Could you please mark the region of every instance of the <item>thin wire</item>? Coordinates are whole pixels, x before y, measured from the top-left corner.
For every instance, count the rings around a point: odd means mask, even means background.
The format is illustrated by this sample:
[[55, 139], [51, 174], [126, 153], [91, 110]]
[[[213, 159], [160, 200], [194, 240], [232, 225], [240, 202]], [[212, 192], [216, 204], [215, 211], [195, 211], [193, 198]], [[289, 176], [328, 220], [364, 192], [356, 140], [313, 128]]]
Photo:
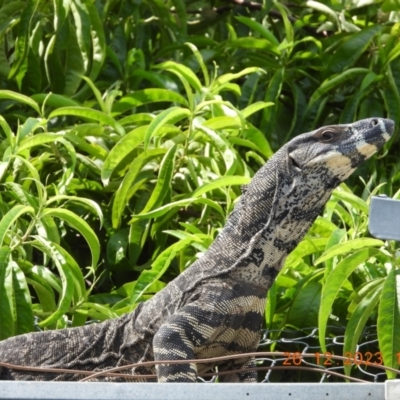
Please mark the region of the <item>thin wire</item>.
[[[68, 374], [89, 375], [80, 381], [83, 382], [102, 376], [118, 377], [128, 379], [153, 379], [157, 376], [152, 374], [146, 375], [140, 375], [118, 374], [115, 372], [127, 369], [165, 364], [173, 365], [194, 363], [198, 364], [222, 361], [235, 359], [257, 357], [269, 357], [273, 356], [280, 357], [286, 357], [288, 352], [253, 352], [203, 359], [149, 361], [145, 362], [130, 364], [113, 368], [103, 371], [96, 372], [81, 370], [23, 366], [0, 362], [0, 366], [11, 369], [47, 373], [61, 373]], [[270, 367], [257, 367], [218, 372], [206, 373], [200, 376], [219, 376], [252, 370], [277, 370], [281, 369], [290, 370], [300, 370], [315, 371], [337, 376], [347, 379], [359, 382], [367, 382], [367, 381], [352, 377], [329, 370], [323, 366], [319, 367], [283, 366], [274, 366]], [[379, 369], [392, 371], [400, 375], [400, 370], [377, 364], [358, 360], [353, 358], [333, 355], [328, 355], [320, 354], [319, 357], [332, 359], [336, 360], [358, 362], [354, 365], [360, 365], [373, 366]], [[301, 359], [311, 357], [315, 358], [315, 353], [299, 353]]]
[[[324, 368], [303, 367], [297, 366], [276, 366], [272, 367], [255, 367], [238, 369], [227, 371], [205, 373], [200, 375], [200, 377], [205, 377], [224, 376], [243, 372], [247, 372], [250, 370], [262, 371], [269, 370], [299, 370], [312, 371], [321, 373], [325, 373], [328, 371]], [[89, 375], [94, 373], [90, 371], [73, 370], [49, 368], [31, 367], [26, 367], [0, 362], [0, 366], [20, 370], [24, 370], [34, 372], [59, 373], [80, 374]], [[130, 380], [141, 379], [157, 379], [157, 374], [135, 375], [114, 373], [106, 371], [102, 371], [101, 376], [113, 377]], [[352, 377], [349, 377], [333, 371], [329, 371], [329, 374], [333, 375], [356, 382], [369, 383], [368, 381]], [[94, 375], [92, 375], [79, 381], [82, 382], [94, 379]], [[97, 377], [99, 375], [93, 374]]]
[[[132, 369], [136, 367], [141, 367], [165, 364], [173, 365], [177, 364], [202, 363], [208, 363], [242, 358], [263, 357], [268, 357], [272, 356], [283, 357], [287, 357], [287, 352], [253, 352], [249, 353], [246, 353], [202, 359], [180, 360], [174, 360], [150, 361], [126, 365], [109, 369], [107, 372], [114, 372], [126, 369]], [[357, 361], [356, 365], [360, 364], [372, 366], [376, 367], [380, 369], [387, 370], [400, 374], [400, 370], [385, 366], [368, 362], [356, 360], [354, 358], [332, 355], [326, 356], [320, 353], [320, 357], [345, 361]], [[86, 381], [102, 375], [102, 371], [95, 373], [91, 376], [83, 379], [81, 381]], [[301, 353], [301, 358], [315, 357], [315, 353]], [[333, 372], [323, 367], [320, 369], [326, 372]], [[232, 373], [236, 373], [236, 371], [232, 369]], [[346, 374], [341, 376], [347, 378]]]

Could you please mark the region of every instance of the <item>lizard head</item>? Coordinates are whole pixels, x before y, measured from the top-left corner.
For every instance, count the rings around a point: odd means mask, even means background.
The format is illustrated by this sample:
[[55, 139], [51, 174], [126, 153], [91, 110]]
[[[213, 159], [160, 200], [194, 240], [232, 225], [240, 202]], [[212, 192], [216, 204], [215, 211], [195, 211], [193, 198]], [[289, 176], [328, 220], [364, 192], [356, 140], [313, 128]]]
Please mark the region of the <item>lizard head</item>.
[[305, 134], [299, 135], [288, 144], [288, 152], [289, 170], [294, 176], [303, 174], [325, 176], [326, 187], [334, 187], [344, 180], [365, 160], [369, 158], [381, 148], [390, 138], [394, 130], [394, 123], [391, 119], [375, 118], [368, 118], [351, 124], [326, 126]]

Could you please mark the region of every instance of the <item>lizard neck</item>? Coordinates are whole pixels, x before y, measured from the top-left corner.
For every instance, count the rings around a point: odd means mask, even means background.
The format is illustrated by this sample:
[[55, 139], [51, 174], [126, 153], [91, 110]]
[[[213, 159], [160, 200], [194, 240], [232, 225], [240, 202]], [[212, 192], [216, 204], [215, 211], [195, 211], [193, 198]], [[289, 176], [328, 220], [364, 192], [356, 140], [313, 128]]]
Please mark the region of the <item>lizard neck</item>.
[[306, 175], [300, 173], [292, 174], [288, 172], [286, 149], [282, 148], [269, 163], [256, 174], [229, 218], [223, 230], [218, 236], [205, 255], [200, 259], [187, 271], [189, 275], [186, 283], [189, 288], [199, 279], [209, 278], [223, 275], [236, 280], [263, 287], [268, 290], [283, 264], [287, 256], [297, 245], [304, 236], [330, 196], [332, 189], [321, 184], [320, 171], [316, 175], [314, 180], [310, 173]]
[[[284, 264], [286, 258], [303, 238], [329, 198], [331, 190], [314, 190], [312, 196], [307, 196], [304, 192], [304, 188], [295, 184], [286, 196], [282, 195], [278, 197], [272, 207], [269, 220], [264, 226], [260, 226], [258, 231], [247, 242], [247, 248], [227, 274], [235, 280], [248, 282], [269, 289]], [[299, 199], [303, 197], [303, 201], [299, 201], [295, 207], [295, 198]]]

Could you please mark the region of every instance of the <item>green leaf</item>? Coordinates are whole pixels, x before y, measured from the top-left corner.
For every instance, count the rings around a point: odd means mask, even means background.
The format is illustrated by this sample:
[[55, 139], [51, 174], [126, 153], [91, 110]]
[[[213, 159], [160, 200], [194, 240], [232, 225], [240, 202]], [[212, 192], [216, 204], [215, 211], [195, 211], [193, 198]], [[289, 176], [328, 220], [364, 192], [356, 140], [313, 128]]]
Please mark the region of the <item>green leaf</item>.
[[[172, 146], [165, 155], [160, 165], [159, 173], [158, 178], [156, 184], [148, 201], [141, 213], [146, 213], [159, 206], [163, 201], [171, 185], [171, 182], [174, 170], [174, 165], [175, 157], [177, 146]], [[135, 215], [130, 222], [131, 224], [135, 219]]]
[[34, 208], [30, 206], [22, 205], [16, 205], [3, 216], [0, 222], [0, 246], [2, 246], [5, 238], [8, 233], [10, 233], [11, 226], [23, 215], [28, 213], [29, 214], [34, 215]]
[[285, 262], [282, 272], [290, 268], [293, 268], [306, 256], [323, 251], [326, 246], [327, 242], [327, 238], [310, 238], [306, 237], [306, 238], [302, 240], [294, 250], [290, 253]]
[[80, 137], [88, 137], [104, 138], [105, 136], [105, 128], [96, 123], [82, 123], [78, 125], [76, 125], [66, 132], [68, 133], [72, 133], [77, 135]]
[[7, 246], [2, 246], [0, 249], [0, 340], [3, 340], [14, 335], [15, 335], [15, 330], [12, 311], [11, 305], [10, 303], [13, 296], [13, 290], [12, 286], [10, 286], [8, 278], [10, 274], [10, 270], [12, 261], [10, 257], [11, 253], [11, 249]]
[[135, 114], [124, 117], [119, 120], [119, 123], [124, 126], [125, 125], [142, 125], [150, 123], [154, 118], [153, 114], [147, 113], [135, 113]]
[[179, 200], [169, 203], [154, 210], [146, 213], [135, 214], [135, 218], [142, 219], [154, 218], [159, 217], [165, 214], [171, 210], [175, 207], [180, 207], [188, 206], [192, 204], [204, 204], [214, 209], [225, 219], [225, 214], [221, 206], [217, 203], [209, 199], [199, 197], [201, 198], [191, 198]]
[[244, 118], [248, 118], [251, 115], [260, 110], [274, 105], [274, 103], [273, 102], [269, 102], [259, 101], [257, 102], [252, 104], [247, 107], [241, 111], [242, 114]]
[[42, 205], [43, 197], [45, 196], [44, 187], [41, 183], [39, 174], [37, 170], [29, 161], [24, 158], [19, 156], [20, 155], [14, 155], [13, 157], [26, 167], [29, 172], [30, 176], [30, 179], [28, 179], [24, 182], [24, 186], [25, 188], [29, 187], [29, 183], [27, 186], [27, 183], [34, 182], [37, 190], [37, 197], [40, 205], [41, 203]]
[[[78, 44], [77, 31], [69, 17], [70, 13], [70, 8], [71, 2], [67, 2], [63, 0], [56, 0], [54, 3], [55, 16], [54, 17], [54, 28], [57, 33], [57, 44], [51, 51], [52, 55], [49, 54], [47, 67], [49, 73], [52, 68], [50, 68], [58, 63], [60, 55], [65, 55], [66, 60], [64, 66], [59, 65], [59, 69], [63, 72], [62, 86], [58, 89], [66, 95], [73, 95], [76, 91], [81, 83], [81, 77], [85, 72], [84, 61]], [[64, 49], [64, 54], [60, 54], [60, 44], [68, 37], [68, 46]], [[58, 79], [57, 69], [51, 73], [53, 82]]]
[[273, 329], [273, 319], [276, 309], [278, 291], [277, 288], [277, 284], [275, 280], [268, 291], [266, 303], [265, 314], [265, 322], [268, 330], [269, 329]]
[[256, 72], [266, 73], [261, 68], [255, 67], [248, 67], [236, 73], [229, 73], [219, 76], [216, 80], [211, 87], [212, 90], [216, 90], [221, 86], [222, 86], [231, 81], [243, 77], [241, 76], [249, 75]]
[[10, 164], [10, 160], [9, 160], [5, 162], [4, 161], [0, 161], [0, 180], [1, 182], [8, 169]]
[[179, 64], [173, 61], [167, 61], [162, 63], [155, 66], [155, 68], [171, 72], [178, 76], [182, 81], [182, 79], [189, 83], [196, 91], [201, 92], [202, 84], [192, 70], [185, 65]]
[[147, 88], [149, 89], [138, 90], [123, 97], [115, 104], [113, 108], [113, 112], [121, 113], [126, 111], [134, 107], [137, 107], [146, 104], [160, 102], [173, 102], [181, 104], [188, 106], [188, 103], [186, 99], [178, 93], [172, 91], [172, 90], [153, 88]]
[[[393, 11], [397, 12], [399, 9], [399, 5], [400, 5], [398, 0], [384, 0], [381, 7], [382, 11], [386, 13]], [[369, 0], [371, 1], [373, 0]]]
[[42, 134], [37, 134], [33, 136], [29, 136], [25, 138], [19, 143], [18, 148], [18, 153], [20, 153], [35, 146], [44, 145], [42, 144], [50, 143], [54, 143], [61, 140], [64, 136], [64, 134], [62, 133], [40, 133]]
[[98, 319], [103, 320], [110, 319], [118, 317], [118, 316], [114, 311], [107, 307], [103, 305], [96, 303], [89, 302], [85, 302], [85, 303], [80, 304], [78, 310], [77, 308], [76, 312], [82, 312], [87, 313], [87, 315], [94, 319]]
[[186, 108], [175, 107], [171, 107], [166, 110], [162, 111], [150, 124], [145, 135], [144, 139], [145, 149], [147, 149], [149, 145], [151, 139], [164, 125], [169, 124], [174, 124], [182, 119], [189, 118], [192, 114], [190, 110]]
[[[206, 247], [205, 244], [209, 244], [210, 236], [206, 234], [200, 233], [194, 233], [194, 234], [189, 231], [190, 232], [179, 230], [164, 230], [163, 233], [170, 235], [177, 238], [181, 240], [189, 238], [192, 238], [196, 240], [191, 245], [195, 248], [204, 253], [207, 249], [207, 245]], [[188, 229], [187, 224], [183, 224], [181, 225], [186, 225], [185, 228]]]
[[400, 54], [400, 43], [397, 43], [397, 45], [393, 47], [390, 51], [389, 56], [388, 54], [386, 61], [385, 59], [385, 64], [387, 64], [391, 62], [397, 58]]
[[114, 229], [118, 228], [121, 222], [121, 217], [124, 209], [129, 199], [128, 194], [133, 195], [132, 188], [133, 184], [137, 178], [143, 166], [152, 159], [166, 153], [166, 149], [151, 149], [146, 152], [142, 153], [138, 156], [135, 159], [131, 164], [128, 171], [125, 175], [122, 181], [115, 194], [112, 209], [112, 222]]
[[0, 90], [0, 99], [7, 99], [15, 101], [19, 103], [25, 104], [33, 108], [39, 115], [41, 114], [40, 109], [38, 105], [35, 101], [28, 97], [22, 94], [8, 90]]
[[219, 117], [214, 117], [202, 122], [202, 125], [206, 127], [214, 130], [227, 129], [240, 129], [241, 125], [239, 118], [232, 117], [228, 116], [217, 116]]
[[[74, 96], [82, 83], [82, 79], [85, 73], [85, 63], [84, 56], [79, 45], [79, 41], [76, 31], [72, 26], [69, 31], [68, 40], [68, 46], [66, 49], [66, 57], [64, 78], [63, 93], [66, 96]], [[52, 52], [57, 52], [57, 45]], [[55, 54], [53, 61], [55, 61], [54, 58], [58, 56]], [[70, 25], [68, 22], [64, 25]], [[55, 80], [58, 78], [54, 75]]]
[[366, 50], [375, 36], [382, 30], [382, 26], [377, 24], [370, 27], [368, 27], [359, 32], [349, 34], [348, 39], [337, 48], [327, 67], [327, 74], [329, 75], [342, 72], [345, 69], [353, 65], [355, 62]]
[[15, 136], [10, 127], [7, 121], [0, 115], [0, 125], [2, 128], [11, 146], [13, 146], [15, 141]]
[[369, 214], [369, 208], [366, 202], [359, 197], [351, 193], [343, 191], [344, 190], [335, 189], [333, 193], [333, 197], [341, 200], [351, 205], [359, 211], [363, 213], [368, 216]]
[[64, 116], [68, 115], [73, 116], [90, 119], [97, 121], [105, 125], [108, 125], [114, 128], [121, 136], [125, 134], [124, 128], [117, 122], [113, 118], [101, 111], [85, 107], [78, 106], [80, 107], [62, 107], [55, 110], [51, 112], [48, 118], [52, 119], [59, 116]]
[[400, 99], [399, 90], [396, 84], [393, 74], [392, 70], [392, 66], [389, 64], [386, 69], [386, 75], [389, 88], [383, 88], [383, 96], [386, 108], [388, 114], [388, 118], [392, 119], [397, 123], [400, 119]]
[[[344, 236], [345, 238], [346, 234], [346, 230], [344, 229], [340, 229], [335, 226], [334, 230], [331, 232], [328, 240], [326, 244], [325, 251], [341, 242]], [[324, 272], [325, 281], [332, 271], [333, 268], [336, 263], [334, 263], [335, 259], [336, 258], [332, 258], [325, 261], [325, 274]], [[320, 218], [318, 222], [324, 221], [329, 222], [325, 220], [327, 219]]]
[[82, 138], [76, 134], [67, 132], [64, 137], [70, 142], [78, 149], [86, 153], [96, 159], [101, 160], [105, 160], [109, 153], [102, 146], [95, 143], [88, 143], [88, 141]]
[[[393, 368], [398, 369], [399, 365], [398, 360], [398, 355], [400, 352], [400, 337], [398, 333], [400, 330], [400, 270], [392, 268], [384, 282], [380, 301], [379, 305], [377, 325], [379, 347], [383, 357], [384, 365]], [[393, 379], [397, 378], [397, 373], [387, 370], [386, 373], [389, 379]]]
[[96, 214], [100, 221], [100, 228], [103, 223], [103, 215], [101, 207], [94, 200], [86, 198], [74, 196], [64, 195], [56, 195], [47, 200], [45, 204], [45, 207], [47, 207], [51, 204], [55, 202], [65, 201], [70, 202], [76, 203], [87, 207], [93, 212]]
[[274, 7], [277, 8], [281, 15], [284, 23], [286, 40], [289, 44], [293, 43], [294, 39], [294, 32], [291, 21], [289, 20], [288, 15], [288, 10], [286, 6], [276, 1], [273, 4]]
[[89, 63], [90, 62], [89, 57], [91, 40], [90, 27], [91, 27], [89, 14], [88, 9], [86, 4], [80, 0], [76, 0], [78, 1], [70, 2], [71, 12], [75, 22], [76, 35], [81, 54], [84, 64], [84, 68], [86, 72], [88, 71]]
[[[373, 291], [367, 294], [359, 303], [349, 319], [346, 328], [343, 350], [343, 354], [349, 353], [353, 355], [355, 354], [359, 338], [363, 332], [366, 324], [377, 305], [381, 296], [382, 286], [380, 286]], [[351, 365], [344, 365], [344, 368], [346, 375], [350, 376], [351, 369]]]
[[262, 133], [261, 131], [254, 127], [249, 127], [251, 128], [247, 129], [243, 132], [244, 138], [254, 143], [257, 147], [259, 152], [267, 159], [273, 156], [273, 152], [268, 141]]
[[52, 313], [56, 309], [56, 305], [54, 292], [49, 284], [41, 277], [36, 274], [30, 273], [26, 275], [26, 280], [29, 285], [32, 286], [36, 293], [43, 311], [43, 312], [48, 313]]
[[204, 184], [192, 193], [192, 198], [200, 197], [203, 194], [215, 189], [224, 188], [231, 186], [240, 185], [245, 185], [250, 183], [251, 179], [250, 177], [240, 176], [223, 176], [225, 177], [215, 179], [214, 181]]
[[113, 172], [123, 160], [131, 154], [135, 149], [138, 146], [143, 142], [148, 126], [143, 126], [135, 129], [127, 134], [122, 138], [118, 142], [111, 150], [103, 165], [101, 176], [104, 185], [108, 185]]
[[133, 309], [138, 300], [153, 283], [160, 279], [178, 253], [183, 250], [196, 240], [193, 236], [179, 241], [166, 249], [162, 252], [152, 264], [151, 269], [142, 271], [132, 290], [132, 294], [130, 298], [130, 303]]
[[89, 15], [91, 25], [90, 26], [90, 32], [92, 45], [91, 48], [92, 51], [91, 68], [88, 78], [95, 81], [100, 72], [106, 58], [106, 42], [104, 28], [104, 24], [98, 12], [98, 8], [93, 4], [89, 2], [85, 2]]
[[69, 268], [71, 272], [74, 283], [74, 294], [73, 298], [75, 305], [87, 300], [87, 295], [84, 278], [83, 277], [82, 271], [80, 267], [73, 257], [69, 254], [67, 250], [66, 250], [57, 243], [52, 243], [55, 247], [62, 255], [66, 261]]
[[351, 79], [354, 79], [356, 76], [369, 74], [370, 70], [365, 68], [352, 68], [347, 70], [336, 76], [327, 78], [320, 86], [312, 95], [310, 99], [308, 109], [310, 109], [312, 104], [316, 102], [320, 97], [327, 93], [332, 89], [338, 86]]
[[2, 3], [2, 7], [0, 9], [0, 20], [5, 21], [7, 21], [5, 25], [1, 24], [1, 31], [2, 31], [8, 28], [10, 22], [14, 19], [19, 16], [21, 11], [26, 5], [26, 1], [14, 1], [12, 2], [8, 2]]
[[37, 129], [43, 128], [44, 125], [43, 120], [29, 117], [26, 120], [22, 125], [20, 125], [17, 136], [17, 141], [24, 139], [24, 138], [30, 134], [34, 134]]
[[69, 225], [75, 229], [84, 237], [88, 244], [92, 255], [92, 263], [91, 265], [93, 269], [96, 269], [100, 256], [100, 244], [97, 236], [88, 223], [77, 215], [69, 210], [60, 208], [47, 208], [42, 211], [41, 216], [47, 216], [56, 217], [66, 221]]
[[206, 87], [208, 87], [210, 82], [210, 79], [208, 71], [201, 54], [198, 50], [196, 46], [193, 44], [188, 42], [184, 44], [189, 47], [193, 53], [202, 71]]
[[92, 91], [102, 112], [107, 114], [107, 107], [104, 100], [103, 101], [102, 95], [100, 91], [93, 82], [92, 80], [85, 76], [80, 77], [85, 81]]
[[287, 315], [286, 323], [294, 326], [300, 329], [301, 328], [306, 327], [315, 326], [317, 322], [318, 311], [320, 303], [322, 285], [318, 282], [312, 281], [299, 288]]
[[38, 2], [27, 1], [21, 11], [18, 27], [18, 33], [17, 40], [15, 40], [15, 48], [13, 56], [14, 60], [9, 74], [8, 79], [11, 80], [15, 79], [21, 89], [21, 82], [26, 72], [26, 60], [28, 53], [29, 43], [29, 39], [31, 28], [31, 23], [35, 15], [36, 10], [38, 6]]
[[32, 206], [35, 210], [36, 213], [39, 205], [38, 198], [37, 198], [26, 190], [20, 185], [14, 182], [6, 182], [5, 184], [7, 188], [8, 189], [15, 193], [16, 197], [18, 198], [18, 202], [26, 206]]
[[25, 277], [18, 265], [10, 259], [10, 249], [5, 246], [0, 249], [0, 335], [0, 339], [4, 339], [8, 337], [33, 331], [33, 315], [31, 307], [31, 300], [29, 291]]
[[[350, 255], [342, 260], [332, 271], [328, 277], [323, 287], [319, 312], [318, 326], [319, 328], [319, 337], [321, 348], [323, 352], [327, 351], [325, 342], [327, 322], [334, 302], [338, 294], [341, 287], [350, 275], [359, 265], [367, 260], [371, 255], [369, 249], [362, 249], [353, 254]], [[341, 244], [335, 245], [340, 246]]]
[[250, 18], [242, 16], [235, 16], [235, 20], [236, 19], [240, 22], [246, 25], [254, 31], [258, 32], [262, 37], [266, 39], [270, 42], [277, 47], [278, 47], [280, 43], [279, 42], [278, 40], [271, 31], [266, 28], [266, 27]]
[[220, 151], [225, 163], [226, 170], [225, 175], [231, 175], [235, 172], [237, 164], [237, 160], [236, 153], [231, 146], [228, 140], [227, 140], [222, 136], [219, 135], [211, 129], [197, 123], [193, 123], [194, 127], [199, 130], [203, 132], [208, 136], [209, 140], [214, 146], [214, 147]]
[[42, 217], [36, 224], [37, 230], [39, 234], [45, 237], [49, 240], [55, 243], [59, 244], [60, 242], [60, 234], [57, 226], [53, 219], [49, 217]]
[[342, 113], [340, 119], [340, 123], [352, 123], [356, 118], [356, 113], [358, 106], [359, 108], [359, 103], [365, 93], [366, 89], [372, 84], [380, 81], [383, 77], [382, 75], [378, 75], [371, 71], [370, 73], [366, 74], [361, 83], [360, 87], [351, 98], [347, 102], [345, 108]]
[[22, 272], [17, 263], [13, 262], [11, 264], [12, 268], [10, 278], [12, 279], [13, 293], [11, 298], [13, 313], [14, 314], [15, 334], [18, 335], [33, 331], [34, 327], [33, 323], [34, 321], [32, 310], [31, 297], [24, 273]]
[[32, 95], [31, 98], [33, 100], [39, 104], [43, 104], [44, 103], [48, 106], [55, 108], [75, 106], [80, 106], [79, 103], [65, 96], [58, 94], [50, 93], [48, 94], [44, 93], [40, 93], [38, 94]]
[[44, 320], [37, 324], [42, 327], [48, 326], [54, 323], [68, 311], [74, 294], [74, 277], [70, 270], [67, 260], [57, 246], [44, 238], [36, 235], [35, 240], [31, 243], [33, 247], [35, 247], [42, 251], [50, 257], [56, 266], [62, 282], [62, 291], [58, 303], [57, 310]]
[[149, 232], [150, 220], [138, 220], [129, 225], [129, 235], [128, 239], [129, 239], [128, 255], [131, 265], [136, 265], [148, 237]]
[[[258, 152], [261, 152], [258, 146], [257, 146], [252, 142], [248, 140], [235, 137], [231, 136], [233, 137], [229, 137], [229, 142], [235, 145], [239, 145], [240, 146], [249, 148]], [[264, 164], [265, 160], [262, 160], [261, 158], [261, 164]]]
[[43, 279], [43, 281], [57, 292], [60, 293], [62, 292], [62, 287], [61, 280], [48, 268], [43, 266], [35, 265], [28, 271], [27, 272], [27, 276], [31, 277], [32, 274], [36, 275], [42, 279]]
[[234, 47], [249, 49], [258, 50], [263, 50], [271, 53], [279, 57], [280, 53], [278, 48], [272, 43], [270, 41], [263, 38], [247, 37], [242, 37], [237, 39], [230, 42], [229, 44]]
[[47, 78], [50, 85], [51, 90], [57, 92], [62, 93], [65, 88], [65, 77], [63, 69], [60, 60], [60, 51], [57, 45], [56, 47], [57, 38], [57, 34], [52, 34], [48, 42], [44, 55], [45, 70]]
[[265, 109], [263, 113], [263, 118], [261, 126], [261, 131], [272, 131], [275, 127], [275, 122], [277, 111], [277, 107], [279, 103], [279, 98], [285, 78], [285, 68], [280, 68], [275, 71], [270, 81], [264, 98], [265, 102], [273, 102], [275, 106]]
[[384, 245], [384, 242], [380, 240], [369, 238], [358, 238], [346, 242], [337, 244], [338, 245], [333, 246], [321, 255], [314, 263], [315, 266], [333, 257], [340, 255], [345, 254], [349, 252], [370, 247], [380, 247]]

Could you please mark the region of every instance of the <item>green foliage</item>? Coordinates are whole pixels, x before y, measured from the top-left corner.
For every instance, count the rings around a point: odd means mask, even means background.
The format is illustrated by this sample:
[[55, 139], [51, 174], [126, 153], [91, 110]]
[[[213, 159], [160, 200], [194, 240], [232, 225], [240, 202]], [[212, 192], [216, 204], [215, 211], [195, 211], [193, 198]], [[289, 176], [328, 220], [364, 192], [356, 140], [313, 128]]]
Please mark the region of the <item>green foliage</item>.
[[[223, 225], [239, 193], [238, 186], [247, 183], [271, 151], [263, 134], [247, 120], [251, 115], [273, 104], [261, 102], [253, 103], [241, 111], [219, 96], [220, 90], [229, 91], [229, 84], [243, 75], [260, 72], [256, 67], [238, 73], [215, 76], [206, 72], [204, 78], [210, 85], [205, 87], [191, 70], [177, 63], [164, 63], [159, 66], [176, 76], [190, 94], [186, 98], [166, 89], [157, 89], [115, 99], [101, 111], [83, 106], [65, 105], [64, 96], [52, 97], [59, 107], [40, 108], [34, 98], [10, 91], [0, 91], [0, 97], [13, 100], [21, 106], [28, 105], [39, 115], [16, 125], [15, 133], [4, 117], [0, 120], [4, 133], [2, 144], [2, 177], [0, 237], [2, 267], [1, 296], [9, 301], [2, 302], [1, 338], [33, 330], [33, 314], [39, 319], [38, 326], [48, 328], [63, 327], [66, 314], [72, 318], [72, 324], [83, 324], [87, 318], [106, 319], [134, 309], [138, 304], [166, 284], [159, 279], [169, 270], [170, 279], [188, 266], [196, 256], [196, 251], [205, 251]], [[153, 112], [125, 116], [121, 111], [111, 111], [114, 107], [122, 111], [132, 99], [137, 102], [143, 101], [153, 106]], [[155, 110], [159, 102], [183, 104]], [[202, 60], [196, 48], [191, 44], [192, 51]], [[188, 215], [184, 224], [179, 214]]]
[[[202, 254], [218, 234], [240, 195], [239, 186], [248, 183], [256, 170], [283, 144], [293, 136], [323, 125], [345, 123], [366, 117], [387, 116], [400, 123], [400, 16], [396, 1], [271, 2], [241, 6], [234, 2], [207, 2], [108, 0], [0, 0], [0, 332], [0, 339], [34, 330], [33, 317], [43, 329], [83, 325], [87, 319], [105, 320], [131, 310], [158, 291]], [[380, 345], [386, 365], [397, 367], [395, 353], [400, 351], [395, 333], [399, 323], [398, 259], [395, 246], [367, 237], [368, 204], [370, 193], [384, 192], [397, 198], [400, 176], [397, 154], [393, 151], [364, 164], [357, 172], [367, 180], [361, 182], [356, 175], [336, 191], [306, 237], [288, 258], [284, 268], [267, 296], [266, 327], [319, 325], [322, 349], [331, 324], [347, 325], [344, 350], [353, 352], [365, 324], [377, 322]], [[387, 146], [388, 151], [399, 143], [396, 137]]]

